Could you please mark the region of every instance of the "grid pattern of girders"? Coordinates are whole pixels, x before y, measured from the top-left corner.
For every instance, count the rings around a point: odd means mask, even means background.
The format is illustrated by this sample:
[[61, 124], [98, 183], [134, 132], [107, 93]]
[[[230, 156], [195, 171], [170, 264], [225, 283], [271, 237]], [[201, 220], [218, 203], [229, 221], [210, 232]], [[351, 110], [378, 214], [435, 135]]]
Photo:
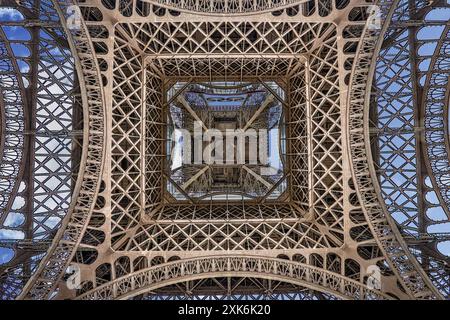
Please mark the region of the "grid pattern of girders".
[[[410, 34], [409, 29], [392, 27], [386, 37], [392, 37], [391, 41], [396, 43], [381, 51], [377, 65], [376, 81], [375, 85], [380, 96], [376, 100], [378, 105], [377, 126], [380, 130], [378, 135], [379, 153], [380, 181], [388, 209], [393, 217], [401, 221], [401, 227], [407, 232], [418, 233], [419, 194], [415, 192], [417, 188], [417, 170], [421, 170], [416, 161], [416, 136], [414, 130], [417, 125], [413, 110], [417, 108], [413, 93], [415, 83], [413, 81], [411, 54], [412, 48], [409, 40]], [[403, 188], [395, 188], [395, 184], [401, 184]], [[400, 154], [398, 149], [403, 150]], [[395, 76], [390, 75], [395, 72]], [[403, 201], [398, 201], [399, 197]]]
[[[165, 1], [159, 0], [153, 2], [165, 7], [189, 11], [196, 11], [210, 14], [213, 13], [233, 13], [258, 12], [273, 9], [279, 9], [290, 5], [295, 1], [291, 0], [275, 0], [271, 1], [257, 0], [208, 0], [199, 0]], [[148, 15], [150, 11], [149, 1], [138, 1], [135, 8], [144, 16]], [[132, 1], [130, 1], [126, 4], [122, 5], [122, 13], [131, 12], [132, 8]], [[329, 6], [329, 1], [325, 0], [319, 2], [321, 6]]]
[[[427, 1], [418, 1], [413, 3], [406, 1], [399, 1], [391, 25], [388, 29], [384, 39], [385, 45], [381, 50], [376, 63], [375, 79], [373, 98], [373, 113], [371, 117], [373, 136], [377, 141], [372, 144], [373, 153], [380, 182], [382, 194], [387, 210], [399, 226], [399, 231], [409, 239], [411, 250], [442, 294], [448, 296], [448, 288], [445, 284], [448, 280], [446, 263], [447, 257], [437, 250], [437, 245], [448, 238], [445, 232], [434, 231], [439, 229], [439, 225], [447, 225], [449, 216], [447, 195], [448, 191], [448, 134], [445, 116], [448, 112], [448, 104], [444, 103], [448, 89], [448, 63], [444, 62], [448, 59], [448, 31], [446, 18], [432, 17], [433, 12], [449, 10], [449, 4], [444, 2], [429, 6]], [[419, 24], [408, 24], [407, 19], [422, 22]], [[429, 47], [434, 48], [427, 53]]]
[[13, 190], [19, 188], [15, 181], [19, 175], [20, 166], [15, 165], [21, 161], [24, 142], [23, 132], [25, 125], [25, 121], [23, 111], [23, 103], [20, 83], [21, 79], [18, 75], [18, 68], [3, 30], [0, 31], [1, 41], [1, 69], [2, 73], [1, 84], [1, 89], [2, 116], [4, 125], [3, 130], [1, 150], [2, 154], [0, 191], [1, 197], [0, 207], [2, 214], [2, 220], [7, 219], [5, 214], [11, 205], [11, 201], [10, 197], [14, 194]]
[[[169, 123], [167, 142], [170, 147], [166, 148], [166, 173], [169, 193], [174, 197], [173, 201], [182, 200], [193, 202], [192, 196], [197, 200], [202, 200], [213, 197], [217, 200], [224, 197], [228, 201], [230, 196], [239, 199], [243, 197], [255, 199], [262, 202], [268, 199], [279, 199], [286, 196], [286, 175], [283, 171], [282, 165], [278, 168], [272, 168], [273, 172], [261, 176], [261, 167], [266, 165], [257, 164], [233, 165], [234, 170], [238, 171], [235, 177], [237, 179], [234, 184], [214, 182], [217, 176], [215, 169], [223, 169], [222, 164], [183, 164], [179, 167], [172, 170], [174, 158], [173, 149], [183, 146], [174, 144], [173, 130], [187, 130], [194, 135], [194, 121], [200, 120], [206, 128], [214, 129], [216, 119], [236, 119], [236, 127], [241, 128], [250, 128], [254, 130], [271, 130], [275, 128], [282, 134], [284, 128], [283, 103], [284, 92], [275, 82], [251, 84], [229, 83], [225, 86], [221, 83], [209, 84], [203, 83], [199, 85], [189, 83], [176, 83], [168, 92], [168, 100], [173, 102], [168, 104]], [[226, 97], [218, 97], [214, 95], [229, 94], [246, 95], [237, 105], [230, 104]], [[280, 147], [278, 156], [281, 163], [285, 163], [284, 144], [282, 136], [279, 140], [274, 139], [271, 143]], [[259, 140], [258, 150], [262, 150], [264, 144], [269, 152], [268, 141]], [[209, 99], [216, 100], [224, 99], [221, 104], [213, 100], [213, 104], [209, 104]], [[277, 95], [276, 99], [264, 86], [268, 87]], [[185, 110], [187, 105], [190, 110]]]
[[[441, 298], [448, 295], [448, 287], [444, 284], [448, 279], [448, 268], [433, 246], [433, 242], [440, 239], [426, 229], [426, 233], [419, 233], [426, 228], [428, 195], [424, 186], [426, 162], [423, 158], [422, 136], [416, 124], [422, 120], [422, 109], [418, 95], [420, 91], [418, 66], [419, 56], [415, 46], [418, 35], [418, 24], [405, 22], [413, 17], [418, 19], [427, 27], [427, 23], [436, 23], [427, 21], [423, 14], [431, 9], [426, 1], [417, 3], [405, 1], [381, 1], [381, 12], [385, 11], [392, 21], [384, 27], [379, 35], [383, 35], [382, 39], [376, 36], [378, 32], [366, 30], [367, 34], [362, 40], [353, 70], [352, 86], [356, 89], [350, 92], [350, 138], [354, 177], [364, 211], [372, 222], [371, 228], [381, 246], [383, 253], [391, 257], [394, 274], [404, 274], [401, 280], [415, 298]], [[384, 130], [373, 129], [373, 123], [377, 123], [380, 113], [388, 123]], [[395, 161], [385, 161], [386, 175], [378, 162], [383, 152], [388, 156], [393, 156]], [[386, 53], [373, 60], [373, 50], [376, 46]], [[370, 99], [368, 94], [374, 73], [374, 99]], [[384, 149], [378, 147], [378, 142], [382, 147], [386, 140], [393, 139]], [[398, 175], [383, 186], [384, 178]], [[372, 105], [376, 107], [361, 109], [361, 105]], [[436, 9], [448, 4], [436, 3]], [[392, 53], [392, 60], [388, 62], [385, 58]], [[398, 112], [391, 113], [386, 104]], [[405, 127], [395, 127], [396, 121]], [[370, 141], [374, 135], [380, 139]], [[384, 90], [378, 90], [377, 85], [381, 85]], [[405, 29], [410, 37], [405, 38]], [[371, 162], [374, 154], [375, 165]], [[409, 204], [410, 208], [399, 204]], [[406, 139], [402, 134], [403, 128], [405, 132]], [[409, 50], [409, 54], [405, 54], [404, 50]], [[396, 192], [399, 196], [390, 196]], [[405, 228], [408, 224], [414, 227]]]
[[136, 49], [144, 53], [152, 66], [166, 77], [204, 77], [210, 80], [217, 78], [222, 80], [230, 78], [267, 77], [280, 77], [287, 76], [298, 64], [298, 55], [312, 50], [317, 40], [326, 35], [332, 25], [328, 23], [280, 22], [275, 23], [243, 21], [237, 22], [200, 22], [175, 22], [164, 21], [156, 23], [122, 24], [116, 28], [116, 36], [126, 39], [132, 38], [135, 43]]
[[[287, 224], [278, 222], [251, 224], [236, 224], [211, 222], [194, 225], [187, 223], [180, 225], [171, 223], [142, 226], [139, 220], [143, 213], [153, 212], [147, 209], [142, 212], [142, 205], [139, 200], [148, 196], [140, 193], [142, 159], [139, 155], [142, 132], [140, 134], [142, 113], [140, 101], [143, 90], [157, 91], [162, 85], [158, 83], [159, 77], [152, 72], [142, 75], [145, 69], [141, 66], [143, 57], [132, 46], [129, 41], [116, 35], [115, 68], [113, 92], [113, 129], [112, 170], [127, 173], [122, 175], [112, 173], [112, 246], [117, 250], [183, 251], [183, 248], [201, 250], [238, 250], [258, 248], [294, 249], [301, 247], [322, 246], [323, 238], [328, 246], [334, 247], [342, 243], [342, 182], [338, 179], [342, 170], [339, 165], [342, 152], [340, 145], [340, 121], [339, 68], [337, 64], [338, 55], [336, 33], [332, 25], [327, 24], [325, 41], [322, 46], [312, 52], [308, 68], [297, 68], [297, 74], [309, 73], [311, 84], [307, 86], [312, 103], [312, 118], [318, 122], [312, 124], [313, 136], [323, 140], [312, 141], [312, 147], [317, 158], [312, 161], [315, 203], [310, 204], [319, 221], [320, 227], [309, 224], [302, 226], [302, 222], [298, 221]], [[209, 63], [208, 74], [212, 73], [222, 77], [228, 75], [229, 69], [222, 66], [216, 69], [214, 63]], [[157, 84], [158, 88], [143, 88], [142, 77], [155, 79], [150, 84]], [[222, 212], [225, 217], [231, 209], [223, 206], [210, 206], [208, 210]], [[158, 104], [162, 111], [151, 115], [159, 118], [151, 119], [157, 123], [163, 113], [163, 107], [159, 98], [151, 103]], [[151, 48], [142, 47], [148, 60], [156, 54]], [[153, 135], [158, 134], [161, 130], [145, 127], [145, 131]], [[154, 187], [161, 187], [160, 181], [146, 177]], [[208, 53], [213, 57], [218, 46], [204, 46], [212, 51]], [[146, 28], [137, 29], [147, 35], [146, 30], [153, 28], [147, 24]], [[258, 77], [258, 69], [245, 72]], [[132, 34], [133, 40], [145, 37], [139, 34]], [[152, 156], [161, 158], [161, 154], [146, 153], [147, 157]], [[248, 59], [240, 58], [240, 66], [249, 66], [244, 63]], [[316, 239], [317, 244], [307, 241], [303, 243], [302, 239]], [[314, 30], [320, 28], [315, 24], [306, 24]], [[266, 211], [258, 207], [259, 214], [264, 217]], [[162, 200], [156, 198], [151, 204], [156, 205]], [[302, 186], [308, 186], [309, 180], [303, 180]], [[318, 236], [320, 229], [327, 230], [323, 235]], [[304, 46], [300, 52], [306, 52], [310, 47]], [[191, 44], [185, 40], [184, 44], [188, 49]], [[168, 29], [177, 34], [178, 28]], [[290, 121], [297, 122], [301, 119], [290, 118]], [[239, 29], [241, 25], [237, 24], [230, 26]], [[302, 25], [303, 34], [309, 34]], [[121, 25], [117, 28], [122, 30], [127, 28]], [[197, 57], [195, 47], [192, 56]], [[235, 207], [242, 213], [245, 209]], [[270, 34], [274, 27], [267, 28]], [[207, 39], [212, 35], [202, 34]], [[267, 50], [263, 47], [260, 56]], [[113, 130], [118, 129], [117, 138]], [[319, 163], [319, 167], [314, 168], [315, 163]], [[290, 25], [288, 30], [296, 29]], [[185, 210], [192, 210], [188, 205]], [[169, 51], [167, 44], [164, 50]], [[119, 200], [115, 202], [115, 194]], [[294, 24], [298, 29], [300, 24]], [[166, 59], [159, 59], [164, 63]], [[331, 65], [324, 60], [331, 61]], [[118, 160], [113, 156], [117, 154]], [[286, 50], [284, 46], [280, 50]]]
[[138, 296], [134, 297], [133, 300], [338, 300], [338, 298], [332, 295], [326, 294], [303, 287], [290, 284], [284, 282], [253, 278], [241, 278], [232, 277], [228, 278], [220, 278], [204, 279], [177, 284], [170, 286], [170, 288], [164, 288], [164, 293], [160, 294], [158, 290]]
[[[369, 1], [310, 0], [292, 3], [274, 2], [279, 8], [264, 7], [264, 1], [239, 1], [238, 13], [262, 11], [259, 15], [200, 16], [192, 12], [206, 10], [203, 5], [215, 5], [207, 10], [230, 12], [221, 1], [183, 1], [160, 6], [151, 1], [132, 0], [110, 1], [90, 0], [79, 4], [84, 21], [80, 30], [64, 29], [67, 2], [49, 1], [16, 3], [8, 0], [1, 5], [20, 9], [26, 21], [11, 23], [30, 29], [31, 40], [10, 40], [0, 31], [1, 72], [2, 118], [31, 115], [32, 122], [7, 122], [25, 133], [14, 138], [1, 135], [2, 157], [13, 155], [17, 177], [2, 185], [2, 222], [14, 199], [23, 196], [27, 209], [27, 237], [12, 244], [21, 253], [1, 275], [2, 298], [15, 298], [27, 282], [22, 297], [47, 298], [53, 296], [68, 263], [76, 263], [82, 270], [82, 285], [71, 297], [108, 299], [134, 296], [136, 292], [171, 279], [181, 283], [202, 279], [203, 272], [227, 279], [245, 271], [245, 279], [283, 276], [327, 295], [358, 299], [411, 298], [441, 298], [448, 295], [448, 271], [435, 248], [437, 240], [426, 228], [433, 224], [424, 217], [428, 209], [442, 205], [447, 214], [443, 152], [435, 148], [447, 143], [436, 133], [447, 129], [435, 125], [448, 110], [444, 95], [445, 81], [448, 28], [443, 28], [428, 70], [417, 69], [418, 62], [427, 59], [417, 56], [417, 35], [431, 4], [426, 1], [383, 0], [374, 2], [381, 7], [383, 29], [371, 29]], [[166, 90], [181, 79], [192, 81], [212, 81], [277, 80], [287, 92], [287, 124], [288, 196], [281, 202], [253, 202], [209, 204], [170, 204], [164, 193]], [[20, 71], [10, 44], [14, 42], [25, 44], [30, 49], [29, 72]], [[368, 268], [375, 265], [381, 269], [382, 291], [367, 288]], [[72, 174], [78, 172], [77, 155], [71, 148], [77, 144], [84, 145], [77, 186], [72, 186]], [[85, 139], [74, 138], [81, 129], [74, 105], [83, 105]], [[431, 204], [421, 197], [424, 192], [435, 192], [440, 203]], [[71, 210], [58, 235], [54, 235], [72, 199]], [[427, 140], [424, 147], [418, 127], [424, 122]], [[173, 291], [173, 287], [157, 289], [160, 298]], [[372, 73], [375, 77], [371, 105], [368, 100]], [[55, 241], [44, 259], [42, 253], [51, 238]], [[32, 17], [41, 19], [43, 24], [25, 25]], [[423, 98], [418, 83], [421, 76], [425, 78]], [[426, 103], [425, 118], [420, 117], [421, 103]], [[434, 7], [447, 7], [447, 3], [436, 1]], [[82, 79], [78, 95], [76, 78]], [[28, 90], [35, 99], [24, 99]], [[372, 129], [368, 130], [370, 107]], [[8, 142], [15, 151], [8, 153]], [[53, 172], [54, 162], [60, 166]], [[424, 184], [428, 176], [432, 184]], [[24, 189], [18, 187], [25, 180]]]
[[[377, 300], [392, 299], [389, 295], [384, 294], [377, 290], [370, 288], [359, 282], [335, 272], [336, 266], [340, 269], [340, 265], [329, 265], [333, 270], [329, 271], [322, 268], [309, 265], [303, 263], [280, 259], [251, 257], [242, 257], [229, 255], [225, 257], [218, 256], [207, 258], [186, 259], [170, 262], [164, 265], [158, 265], [131, 273], [129, 261], [123, 260], [118, 271], [121, 276], [112, 281], [108, 281], [95, 289], [81, 294], [77, 298], [81, 300], [93, 300], [126, 299], [131, 298], [143, 291], [152, 291], [165, 283], [170, 284], [177, 279], [196, 280], [201, 273], [216, 273], [218, 277], [228, 276], [229, 279], [231, 275], [237, 277], [247, 274], [246, 278], [253, 278], [248, 274], [253, 274], [262, 279], [271, 279], [277, 281], [283, 281], [284, 276], [290, 278], [290, 282], [296, 285], [306, 285], [312, 289], [326, 292], [344, 299], [351, 298], [369, 300]], [[337, 260], [330, 258], [333, 262]]]
[[241, 56], [245, 54], [258, 56], [265, 55], [277, 57], [285, 55], [290, 56], [311, 51], [316, 41], [322, 37], [332, 25], [328, 23], [290, 22], [277, 21], [268, 23], [263, 21], [254, 22], [248, 21], [235, 22], [231, 21], [217, 21], [173, 22], [167, 21], [163, 22], [119, 25], [118, 29], [123, 31], [125, 37], [133, 39], [136, 43], [138, 49], [147, 54], [163, 57], [183, 59], [184, 56], [203, 55], [210, 57], [216, 55], [237, 55]]
[[[141, 23], [125, 21], [115, 27], [104, 22], [88, 21], [88, 25], [105, 25], [114, 39], [94, 38], [106, 58], [110, 57], [113, 62], [104, 72], [111, 92], [112, 118], [112, 128], [118, 133], [111, 135], [112, 156], [111, 175], [105, 174], [105, 195], [109, 192], [107, 180], [111, 179], [111, 203], [107, 196], [99, 210], [105, 213], [106, 221], [104, 225], [88, 228], [106, 234], [100, 243], [92, 237], [80, 246], [85, 250], [95, 244], [99, 253], [111, 247], [116, 251], [112, 257], [86, 262], [86, 255], [80, 250], [76, 260], [89, 276], [83, 279], [85, 291], [131, 272], [131, 261], [138, 260], [148, 266], [179, 258], [184, 259], [198, 255], [214, 255], [227, 251], [256, 254], [260, 251], [275, 257], [288, 253], [290, 259], [304, 255], [309, 264], [321, 267], [328, 265], [324, 260], [337, 258], [337, 269], [328, 264], [333, 272], [344, 272], [340, 266], [344, 260], [361, 280], [368, 264], [377, 263], [390, 275], [387, 265], [374, 242], [366, 221], [360, 213], [354, 192], [344, 187], [343, 165], [342, 126], [345, 77], [349, 72], [338, 61], [352, 58], [351, 44], [357, 43], [359, 35], [349, 28], [339, 31], [334, 24], [320, 22], [322, 18], [318, 14], [308, 22], [266, 22], [262, 16], [255, 22], [206, 22], [202, 21], [178, 22], [161, 18], [155, 23]], [[303, 134], [288, 133], [299, 151], [287, 154], [290, 163], [298, 163], [290, 182], [293, 198], [284, 204], [227, 203], [216, 205], [164, 205], [165, 199], [160, 198], [165, 187], [160, 172], [164, 153], [162, 120], [166, 111], [163, 96], [158, 94], [170, 88], [173, 76], [177, 80], [184, 76], [205, 81], [217, 79], [239, 81], [262, 78], [284, 82], [293, 107], [289, 108], [289, 130]], [[346, 233], [350, 242], [363, 243], [355, 252], [354, 260], [346, 258], [339, 253]], [[355, 209], [348, 220], [349, 230], [344, 226], [344, 206]], [[261, 62], [274, 60], [283, 69], [269, 68]], [[154, 150], [145, 153], [145, 159], [138, 156], [138, 151], [150, 145]], [[346, 47], [337, 40], [341, 31], [348, 40]], [[85, 17], [92, 14], [93, 9], [84, 9]], [[111, 234], [105, 231], [110, 220]], [[266, 40], [281, 36], [281, 40], [273, 41]], [[401, 295], [393, 285], [394, 295]], [[255, 36], [257, 44], [248, 40]], [[145, 143], [142, 137], [151, 137]], [[141, 108], [142, 103], [151, 107]]]
[[326, 294], [303, 287], [276, 281], [252, 278], [229, 278], [220, 278], [204, 279], [177, 284], [164, 289], [162, 294], [155, 290], [151, 293], [144, 294], [131, 298], [134, 300], [340, 300], [332, 295]]
[[[425, 89], [426, 95], [424, 99], [425, 108], [425, 113], [424, 122], [426, 130], [425, 138], [427, 149], [427, 154], [430, 161], [431, 172], [430, 179], [433, 181], [429, 187], [436, 186], [438, 190], [436, 194], [439, 198], [440, 202], [446, 205], [441, 205], [448, 218], [450, 215], [450, 178], [450, 174], [449, 138], [446, 132], [448, 117], [449, 81], [450, 63], [449, 65], [450, 47], [450, 31], [448, 25], [442, 31], [436, 46], [436, 52], [430, 65]], [[437, 203], [428, 203], [429, 207], [438, 207]], [[440, 219], [433, 218], [432, 220], [447, 220], [440, 216]]]
[[[1, 165], [8, 177], [1, 177], [2, 185], [8, 181], [8, 188], [2, 189], [6, 193], [0, 208], [0, 229], [5, 246], [14, 249], [14, 259], [6, 265], [9, 271], [1, 275], [1, 297], [6, 299], [16, 297], [42, 258], [42, 249], [33, 250], [33, 246], [51, 241], [69, 210], [78, 167], [81, 138], [77, 133], [81, 128], [77, 77], [71, 51], [68, 46], [64, 28], [60, 25], [59, 17], [51, 1], [29, 2], [24, 3], [24, 8], [15, 20], [3, 22], [0, 31], [2, 54], [1, 62], [2, 70], [0, 83], [2, 100], [2, 117], [5, 123], [3, 156]], [[43, 25], [27, 26], [27, 19], [39, 19]], [[14, 244], [15, 242], [31, 244], [27, 245]]]

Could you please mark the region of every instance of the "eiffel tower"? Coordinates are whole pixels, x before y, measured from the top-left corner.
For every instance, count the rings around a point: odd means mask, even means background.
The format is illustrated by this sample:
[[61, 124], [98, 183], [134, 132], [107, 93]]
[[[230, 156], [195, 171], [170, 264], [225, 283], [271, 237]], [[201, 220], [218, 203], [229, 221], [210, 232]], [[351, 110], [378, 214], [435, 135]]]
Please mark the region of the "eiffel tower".
[[449, 299], [450, 290], [450, 138], [449, 134], [450, 2], [443, 0], [1, 0], [0, 9], [0, 299], [154, 300], [177, 299], [330, 300]]

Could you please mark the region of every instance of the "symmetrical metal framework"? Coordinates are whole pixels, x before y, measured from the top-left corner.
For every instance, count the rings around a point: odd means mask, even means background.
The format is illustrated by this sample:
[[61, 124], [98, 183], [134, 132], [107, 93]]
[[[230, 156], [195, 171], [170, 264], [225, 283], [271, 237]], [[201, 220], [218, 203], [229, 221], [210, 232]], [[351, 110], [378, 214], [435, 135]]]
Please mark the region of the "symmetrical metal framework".
[[[2, 0], [0, 10], [0, 299], [200, 299], [449, 299], [450, 195], [449, 81], [450, 67], [450, 4], [444, 0], [166, 0], [90, 0], [75, 2], [68, 0]], [[196, 120], [204, 133], [208, 129], [279, 129], [275, 141], [258, 140], [257, 150], [270, 153], [275, 144], [280, 164], [271, 176], [262, 174], [271, 164], [177, 164], [174, 154], [176, 129], [193, 133]], [[80, 281], [76, 289], [68, 284], [73, 277]]]

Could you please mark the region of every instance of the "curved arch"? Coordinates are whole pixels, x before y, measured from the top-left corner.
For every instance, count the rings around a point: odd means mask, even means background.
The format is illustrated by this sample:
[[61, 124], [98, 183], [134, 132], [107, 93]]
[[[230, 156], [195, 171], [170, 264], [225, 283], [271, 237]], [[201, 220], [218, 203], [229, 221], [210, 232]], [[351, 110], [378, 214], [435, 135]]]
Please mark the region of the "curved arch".
[[210, 1], [198, 0], [189, 1], [185, 0], [143, 0], [143, 2], [149, 3], [163, 8], [175, 10], [188, 13], [190, 12], [194, 12], [198, 14], [209, 15], [219, 15], [223, 14], [234, 15], [241, 15], [260, 14], [265, 12], [276, 11], [307, 2], [309, 0], [281, 0], [277, 1], [257, 0], [214, 0]]
[[[29, 153], [30, 141], [25, 132], [30, 129], [30, 114], [25, 111], [29, 99], [25, 93], [25, 87], [24, 78], [19, 67], [18, 61], [10, 42], [4, 30], [0, 27], [0, 77], [0, 176], [0, 229], [21, 233], [24, 237], [22, 225], [18, 226], [6, 226], [6, 222], [11, 213], [15, 213], [12, 209], [19, 196], [21, 184], [26, 168], [26, 159]], [[21, 273], [21, 266], [14, 263], [20, 259], [17, 249], [6, 240], [2, 239], [2, 247], [11, 249], [15, 254], [9, 262], [0, 266], [0, 299], [15, 299], [23, 287], [23, 283], [16, 281], [17, 275]]]
[[[21, 178], [24, 172], [24, 160], [28, 142], [24, 137], [24, 132], [28, 115], [24, 113], [24, 108], [27, 102], [23, 80], [15, 57], [9, 41], [3, 31], [0, 27], [0, 55], [2, 56], [4, 65], [0, 65], [0, 71], [4, 74], [0, 81], [0, 107], [2, 111], [0, 113], [0, 122], [1, 126], [0, 131], [1, 138], [0, 145], [0, 156], [1, 162], [0, 175], [2, 180], [0, 186], [0, 225], [3, 225], [12, 205], [19, 188]], [[10, 83], [7, 83], [9, 78]]]
[[349, 122], [348, 128], [350, 140], [347, 148], [352, 157], [352, 163], [351, 170], [357, 192], [364, 212], [377, 242], [387, 259], [398, 279], [402, 284], [410, 297], [418, 299], [443, 299], [426, 274], [409, 250], [392, 218], [389, 214], [381, 197], [381, 193], [374, 165], [371, 161], [372, 157], [369, 127], [369, 112], [371, 85], [376, 66], [377, 54], [380, 50], [385, 35], [397, 8], [400, 0], [380, 0], [375, 3], [380, 9], [383, 14], [384, 23], [381, 29], [371, 27], [372, 21], [368, 21], [364, 30], [362, 40], [359, 45], [353, 68], [348, 99], [349, 105], [347, 118]]
[[27, 283], [18, 299], [45, 299], [49, 297], [73, 256], [77, 247], [81, 240], [87, 227], [97, 196], [100, 185], [100, 181], [105, 150], [103, 142], [105, 138], [104, 107], [104, 96], [98, 64], [87, 28], [81, 17], [79, 28], [69, 30], [66, 21], [66, 16], [71, 14], [70, 10], [65, 10], [72, 2], [64, 0], [51, 0], [59, 15], [67, 35], [70, 48], [74, 53], [74, 58], [82, 92], [83, 120], [86, 125], [83, 128], [83, 145], [80, 166], [80, 174], [76, 183], [70, 208], [47, 253], [40, 263], [36, 271]]
[[328, 293], [324, 293], [291, 283], [276, 280], [257, 277], [218, 277], [204, 278], [176, 284], [145, 292], [127, 299], [130, 300], [148, 300], [152, 301], [171, 300], [182, 300], [186, 299], [193, 300], [220, 300], [224, 301], [241, 300], [296, 300], [300, 301], [305, 300], [344, 300], [339, 297]]
[[425, 139], [428, 161], [427, 166], [430, 173], [430, 178], [433, 185], [434, 189], [439, 191], [436, 194], [446, 214], [450, 219], [450, 174], [449, 169], [450, 165], [448, 121], [448, 111], [449, 107], [448, 102], [450, 95], [449, 91], [450, 85], [448, 73], [450, 72], [450, 63], [447, 62], [447, 69], [444, 69], [448, 56], [446, 52], [450, 46], [450, 26], [447, 25], [443, 31], [437, 45], [430, 64], [430, 68], [428, 73], [424, 90], [423, 99], [425, 106], [425, 118], [424, 122], [425, 130]]
[[370, 300], [391, 299], [389, 296], [377, 290], [371, 289], [364, 284], [332, 272], [305, 264], [286, 260], [264, 257], [249, 257], [236, 255], [229, 256], [202, 257], [176, 261], [148, 268], [117, 279], [80, 295], [77, 299], [85, 300], [122, 299], [127, 299], [155, 289], [181, 282], [216, 277], [249, 277], [269, 279], [300, 285], [314, 290], [334, 295], [343, 299], [366, 299]]

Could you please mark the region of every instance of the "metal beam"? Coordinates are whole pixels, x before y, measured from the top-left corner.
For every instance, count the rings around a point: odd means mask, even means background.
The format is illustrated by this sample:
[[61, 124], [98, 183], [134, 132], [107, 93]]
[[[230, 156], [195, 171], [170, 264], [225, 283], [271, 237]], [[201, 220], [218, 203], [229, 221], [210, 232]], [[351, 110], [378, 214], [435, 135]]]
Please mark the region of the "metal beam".
[[270, 190], [273, 188], [273, 185], [264, 179], [263, 180], [262, 176], [252, 170], [245, 165], [242, 165], [242, 168], [252, 175], [254, 178], [265, 186]]
[[274, 96], [271, 94], [269, 94], [266, 98], [266, 100], [262, 103], [260, 107], [246, 124], [243, 129], [244, 133], [253, 123], [261, 114], [273, 101], [274, 100]]
[[210, 169], [210, 166], [208, 165], [206, 165], [200, 170], [186, 182], [182, 185], [182, 189], [185, 190], [187, 190], [188, 187], [200, 177], [209, 169]]
[[187, 110], [196, 121], [201, 123], [202, 127], [205, 131], [209, 130], [200, 118], [196, 113], [190, 106], [183, 96], [181, 96], [181, 95], [177, 97], [177, 101]]

